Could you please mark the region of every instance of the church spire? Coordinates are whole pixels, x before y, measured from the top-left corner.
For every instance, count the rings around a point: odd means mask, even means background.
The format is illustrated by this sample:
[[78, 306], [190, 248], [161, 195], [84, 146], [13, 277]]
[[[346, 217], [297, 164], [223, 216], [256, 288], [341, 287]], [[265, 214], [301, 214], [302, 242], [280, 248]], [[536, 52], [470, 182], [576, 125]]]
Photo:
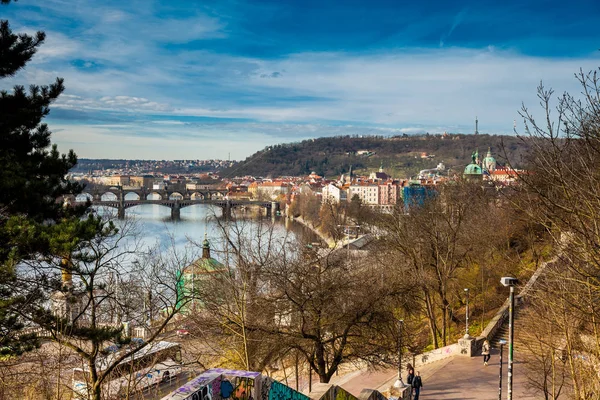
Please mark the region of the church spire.
[[202, 244], [202, 250], [203, 248], [202, 254], [202, 258], [206, 259], [210, 258], [210, 246], [209, 241], [208, 241], [206, 232], [205, 231], [205, 236], [203, 241]]

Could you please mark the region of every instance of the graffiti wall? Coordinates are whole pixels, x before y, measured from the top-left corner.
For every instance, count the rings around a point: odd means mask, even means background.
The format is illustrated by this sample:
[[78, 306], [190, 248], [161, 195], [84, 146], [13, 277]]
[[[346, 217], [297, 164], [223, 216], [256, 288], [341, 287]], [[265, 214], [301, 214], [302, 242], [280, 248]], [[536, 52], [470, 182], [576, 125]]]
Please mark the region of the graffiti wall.
[[309, 400], [309, 398], [305, 395], [292, 389], [289, 387], [277, 381], [271, 381], [270, 386], [268, 392], [268, 396], [261, 399], [266, 400]]
[[221, 369], [211, 369], [198, 376], [161, 400], [285, 400], [309, 400], [308, 397], [279, 382], [273, 380], [256, 372]]

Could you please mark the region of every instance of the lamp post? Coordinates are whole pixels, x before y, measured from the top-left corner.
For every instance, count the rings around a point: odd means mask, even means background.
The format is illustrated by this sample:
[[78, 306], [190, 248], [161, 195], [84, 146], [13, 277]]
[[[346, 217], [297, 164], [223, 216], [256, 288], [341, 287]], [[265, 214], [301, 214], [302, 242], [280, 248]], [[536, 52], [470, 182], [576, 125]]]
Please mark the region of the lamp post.
[[502, 388], [503, 368], [503, 347], [506, 342], [505, 340], [500, 340], [499, 342], [500, 346], [499, 365], [499, 391], [498, 400], [502, 400]]
[[508, 362], [507, 393], [507, 399], [512, 400], [513, 372], [514, 328], [514, 308], [515, 304], [514, 297], [514, 290], [515, 286], [518, 282], [517, 278], [509, 277], [501, 277], [501, 283], [505, 286], [510, 287], [509, 306], [509, 339], [508, 343], [509, 347], [508, 352]]
[[398, 324], [399, 331], [398, 338], [398, 355], [399, 359], [398, 368], [398, 378], [396, 382], [394, 383], [394, 387], [398, 388], [402, 388], [406, 386], [405, 385], [402, 379], [402, 349], [403, 343], [402, 339], [403, 329], [403, 325], [404, 321], [399, 319]]
[[469, 330], [469, 289], [467, 288], [464, 289], [466, 296], [466, 323], [464, 339], [470, 339]]
[[349, 260], [349, 256], [350, 252], [349, 253], [350, 247], [350, 228], [355, 228], [357, 231], [357, 236], [358, 234], [358, 229], [360, 229], [360, 225], [337, 225], [338, 229], [339, 227], [343, 227], [344, 229], [344, 233], [346, 234], [347, 242], [347, 257]]

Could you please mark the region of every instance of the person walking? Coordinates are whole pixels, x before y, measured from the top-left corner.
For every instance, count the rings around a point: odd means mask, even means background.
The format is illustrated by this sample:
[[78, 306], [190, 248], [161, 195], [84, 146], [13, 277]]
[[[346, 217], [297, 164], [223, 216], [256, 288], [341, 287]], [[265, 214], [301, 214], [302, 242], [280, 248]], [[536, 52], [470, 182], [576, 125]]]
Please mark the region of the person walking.
[[414, 369], [411, 364], [408, 364], [407, 367], [408, 374], [407, 375], [407, 384], [412, 387], [412, 383], [415, 375], [414, 373]]
[[486, 339], [483, 344], [482, 349], [482, 353], [481, 353], [483, 356], [484, 365], [487, 366], [491, 356], [490, 355], [490, 344], [488, 340]]
[[412, 381], [412, 386], [414, 393], [414, 395], [413, 400], [419, 400], [419, 398], [420, 392], [423, 387], [422, 380], [420, 374], [421, 373], [417, 371]]

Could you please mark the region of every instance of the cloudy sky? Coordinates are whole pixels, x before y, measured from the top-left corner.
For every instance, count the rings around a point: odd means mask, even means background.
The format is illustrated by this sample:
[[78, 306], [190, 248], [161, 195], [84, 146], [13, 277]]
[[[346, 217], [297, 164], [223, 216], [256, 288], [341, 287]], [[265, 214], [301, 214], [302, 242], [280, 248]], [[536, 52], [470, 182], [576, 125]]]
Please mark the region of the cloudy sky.
[[481, 133], [510, 133], [522, 102], [533, 108], [539, 106], [534, 92], [541, 79], [558, 92], [579, 90], [573, 74], [581, 68], [588, 70], [600, 67], [600, 3], [596, 0], [472, 0], [468, 1], [332, 0], [23, 0], [0, 8], [0, 18], [9, 20], [15, 32], [46, 31], [47, 40], [28, 67], [13, 78], [0, 81], [0, 89], [8, 89], [15, 84], [49, 84], [58, 76], [65, 78], [67, 91], [54, 105], [48, 121], [62, 151], [72, 148], [83, 158], [190, 159], [223, 158], [241, 159], [268, 145], [337, 134], [392, 134], [420, 132], [473, 132], [475, 115], [479, 117]]

